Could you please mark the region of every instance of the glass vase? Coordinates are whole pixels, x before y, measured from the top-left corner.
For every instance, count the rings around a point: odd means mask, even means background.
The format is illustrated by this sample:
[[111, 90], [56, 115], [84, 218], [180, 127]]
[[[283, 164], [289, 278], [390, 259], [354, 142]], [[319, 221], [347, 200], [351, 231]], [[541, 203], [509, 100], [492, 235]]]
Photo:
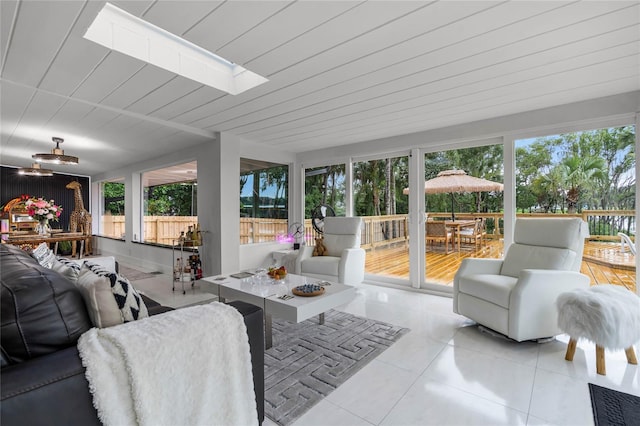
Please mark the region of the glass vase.
[[36, 231], [38, 235], [42, 236], [46, 236], [50, 234], [51, 230], [48, 219], [41, 219], [36, 226]]

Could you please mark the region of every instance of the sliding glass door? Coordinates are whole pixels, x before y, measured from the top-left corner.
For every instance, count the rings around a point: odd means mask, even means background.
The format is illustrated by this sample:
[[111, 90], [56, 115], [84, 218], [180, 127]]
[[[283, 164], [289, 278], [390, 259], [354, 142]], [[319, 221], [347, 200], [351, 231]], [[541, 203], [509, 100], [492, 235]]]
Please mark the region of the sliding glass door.
[[424, 153], [424, 203], [425, 207], [424, 234], [420, 236], [425, 239], [424, 249], [425, 266], [423, 287], [441, 289], [452, 286], [454, 276], [462, 260], [467, 257], [500, 258], [503, 254], [503, 144], [493, 144], [468, 148]]
[[409, 240], [408, 217], [408, 198], [403, 192], [408, 186], [408, 155], [400, 155], [353, 162], [353, 206], [354, 216], [362, 216], [364, 223], [362, 246], [366, 251], [366, 259], [365, 274], [374, 280], [380, 278], [400, 280], [406, 283], [409, 278]]

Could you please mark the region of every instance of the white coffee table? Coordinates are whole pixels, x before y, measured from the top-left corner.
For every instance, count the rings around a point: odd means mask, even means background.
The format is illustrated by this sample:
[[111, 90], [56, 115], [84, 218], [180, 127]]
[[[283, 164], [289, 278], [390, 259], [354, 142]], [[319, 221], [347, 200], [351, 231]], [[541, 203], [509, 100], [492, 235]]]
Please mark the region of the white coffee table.
[[[220, 277], [205, 277], [199, 281], [202, 289], [207, 292], [217, 295], [220, 301], [231, 300], [240, 300], [261, 307], [264, 313], [265, 327], [265, 347], [268, 349], [272, 347], [272, 316], [278, 317], [291, 322], [299, 323], [318, 314], [320, 324], [324, 324], [324, 313], [329, 310], [351, 301], [355, 296], [355, 288], [350, 286], [337, 283], [332, 283], [294, 274], [288, 274], [285, 279], [276, 283], [271, 280], [259, 280], [253, 276], [245, 278], [234, 278], [230, 276]], [[293, 296], [291, 289], [300, 285], [318, 282], [324, 283], [325, 293], [319, 296], [309, 297], [295, 296], [287, 301], [278, 298], [285, 294]]]

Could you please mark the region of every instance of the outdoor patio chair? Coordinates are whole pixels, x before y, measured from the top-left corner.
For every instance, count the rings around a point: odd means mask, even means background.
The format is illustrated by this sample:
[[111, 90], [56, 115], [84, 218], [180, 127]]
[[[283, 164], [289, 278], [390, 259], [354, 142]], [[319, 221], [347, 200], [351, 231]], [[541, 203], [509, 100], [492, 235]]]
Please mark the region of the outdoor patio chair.
[[479, 218], [476, 221], [475, 226], [471, 228], [465, 228], [461, 229], [460, 234], [461, 242], [464, 243], [473, 244], [476, 249], [483, 246], [486, 238], [486, 234], [484, 220], [485, 219]]
[[364, 280], [365, 260], [365, 251], [361, 248], [362, 218], [358, 217], [325, 217], [324, 222], [323, 242], [329, 255], [312, 256], [314, 246], [302, 246], [296, 261], [295, 274], [346, 284], [359, 284]]
[[453, 297], [453, 311], [474, 320], [479, 324], [517, 341], [549, 338], [561, 333], [557, 324], [558, 314], [555, 301], [560, 294], [578, 288], [589, 288], [589, 277], [580, 273], [585, 238], [589, 236], [587, 224], [579, 218], [527, 218], [516, 220], [513, 244], [509, 247], [503, 259], [488, 259], [468, 258], [463, 260], [454, 278]]
[[445, 249], [445, 254], [449, 254], [449, 243], [451, 244], [451, 248], [453, 251], [453, 235], [447, 228], [444, 221], [432, 221], [430, 220], [426, 222], [426, 241], [432, 248], [434, 242], [443, 243], [444, 241]]

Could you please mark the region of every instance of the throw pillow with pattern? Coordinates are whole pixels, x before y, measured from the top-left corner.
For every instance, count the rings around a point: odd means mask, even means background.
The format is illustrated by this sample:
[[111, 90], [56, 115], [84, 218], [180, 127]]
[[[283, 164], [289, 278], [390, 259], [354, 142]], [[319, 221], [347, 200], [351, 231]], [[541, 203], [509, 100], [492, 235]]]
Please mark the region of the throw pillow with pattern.
[[32, 255], [38, 262], [42, 266], [46, 268], [51, 269], [56, 258], [55, 254], [49, 247], [48, 243], [41, 243], [34, 251], [33, 249]]
[[57, 272], [75, 284], [76, 284], [78, 279], [81, 268], [79, 264], [63, 257], [57, 256], [54, 260], [51, 269]]
[[96, 327], [107, 327], [144, 318], [149, 316], [147, 308], [138, 292], [125, 277], [109, 271], [102, 266], [85, 261], [81, 268], [77, 284], [83, 295], [93, 323]]

